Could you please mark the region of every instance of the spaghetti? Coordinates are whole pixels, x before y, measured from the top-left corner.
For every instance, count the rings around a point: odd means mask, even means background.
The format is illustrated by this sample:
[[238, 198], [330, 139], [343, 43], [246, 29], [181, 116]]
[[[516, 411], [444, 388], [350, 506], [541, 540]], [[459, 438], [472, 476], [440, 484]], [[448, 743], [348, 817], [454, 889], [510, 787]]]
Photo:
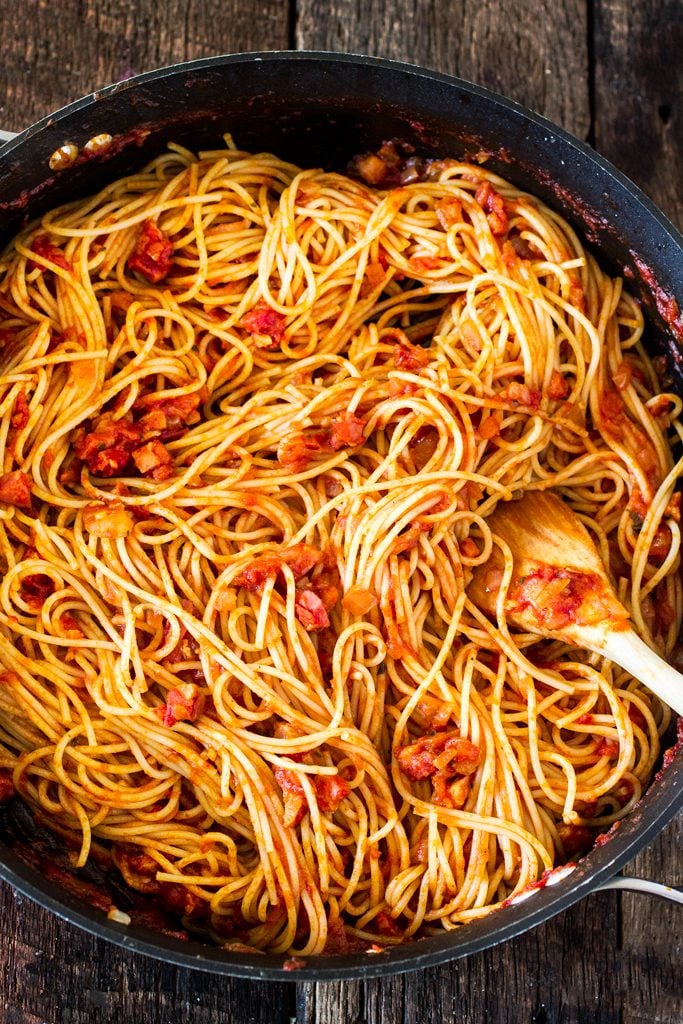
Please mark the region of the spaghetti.
[[459, 926], [498, 907], [592, 844], [597, 834], [630, 811], [650, 778], [671, 713], [633, 678], [587, 651], [513, 631], [483, 615], [466, 595], [469, 576], [502, 543], [486, 524], [496, 504], [529, 489], [556, 490], [586, 522], [640, 634], [670, 656], [681, 621], [679, 506], [671, 444], [681, 433], [681, 400], [661, 390], [643, 344], [640, 307], [600, 267], [558, 215], [482, 167], [447, 160], [400, 168], [403, 180], [386, 184], [393, 148], [356, 161], [356, 177], [297, 168], [270, 155], [241, 153], [228, 139], [227, 149], [195, 155], [175, 145], [142, 171], [46, 215], [22, 231], [0, 259], [0, 548], [0, 758], [5, 796], [14, 788], [70, 848], [75, 868], [106, 853], [132, 888], [156, 895], [216, 941], [302, 956], [393, 943]]

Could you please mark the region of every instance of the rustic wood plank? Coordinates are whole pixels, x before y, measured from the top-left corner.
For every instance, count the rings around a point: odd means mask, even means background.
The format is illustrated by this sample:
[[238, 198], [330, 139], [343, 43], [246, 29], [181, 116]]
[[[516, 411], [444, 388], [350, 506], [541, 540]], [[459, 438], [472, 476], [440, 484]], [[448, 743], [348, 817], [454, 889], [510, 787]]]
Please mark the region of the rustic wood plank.
[[175, 62], [227, 52], [287, 48], [289, 36], [289, 6], [279, 0], [260, 0], [256, 7], [237, 0], [205, 3], [201, 0], [167, 0], [159, 4], [132, 4], [125, 0], [102, 0], [98, 3], [63, 0], [57, 7], [46, 0], [28, 0], [24, 3], [0, 0], [0, 23], [3, 27], [0, 69], [0, 128], [17, 131], [67, 102], [114, 81]]
[[143, 1020], [149, 1024], [180, 1020], [193, 1024], [288, 1024], [295, 1015], [295, 988], [287, 983], [263, 985], [186, 970], [122, 950], [65, 923], [4, 885], [0, 885], [0, 917], [4, 939], [0, 962], [0, 1020], [5, 1024], [126, 1024]]
[[679, 0], [594, 0], [595, 63], [594, 135], [596, 148], [615, 163], [653, 198], [677, 225], [683, 227], [683, 64], [680, 57], [683, 46], [683, 13]]
[[[669, 1024], [683, 1019], [683, 996], [681, 982], [681, 965], [683, 961], [683, 909], [671, 903], [637, 894], [623, 893], [621, 897], [621, 924], [620, 947], [625, 977], [625, 986], [631, 997], [625, 1002], [621, 1024]], [[636, 858], [624, 873], [660, 881], [675, 886], [683, 886], [683, 816], [679, 815], [663, 835]]]
[[507, 95], [535, 109], [581, 137], [587, 137], [590, 125], [586, 2], [582, 0], [519, 0], [505, 5], [496, 0], [462, 0], [458, 3], [434, 0], [378, 0], [360, 7], [355, 0], [336, 0], [328, 5], [323, 19], [318, 0], [301, 0], [297, 4], [296, 38], [297, 48], [343, 50], [400, 59], [457, 75]]

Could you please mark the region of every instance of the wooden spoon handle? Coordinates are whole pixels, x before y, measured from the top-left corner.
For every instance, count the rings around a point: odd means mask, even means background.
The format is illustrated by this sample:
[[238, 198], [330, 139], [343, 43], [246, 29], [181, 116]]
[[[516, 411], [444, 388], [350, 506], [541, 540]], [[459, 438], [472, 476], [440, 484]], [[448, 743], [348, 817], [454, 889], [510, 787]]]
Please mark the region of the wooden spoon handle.
[[599, 646], [602, 653], [642, 682], [677, 714], [683, 716], [683, 676], [646, 645], [632, 629], [607, 633]]

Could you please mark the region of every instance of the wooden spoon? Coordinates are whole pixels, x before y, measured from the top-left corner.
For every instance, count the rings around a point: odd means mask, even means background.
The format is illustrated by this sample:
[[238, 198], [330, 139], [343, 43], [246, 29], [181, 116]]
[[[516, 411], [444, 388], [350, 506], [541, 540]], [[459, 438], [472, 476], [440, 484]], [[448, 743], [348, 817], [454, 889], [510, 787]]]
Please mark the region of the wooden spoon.
[[[588, 531], [578, 517], [564, 501], [552, 493], [528, 491], [518, 500], [501, 503], [487, 520], [492, 532], [507, 543], [513, 558], [512, 578], [504, 606], [508, 622], [527, 632], [569, 642], [605, 656], [641, 681], [679, 715], [683, 715], [683, 677], [639, 638], [629, 621], [629, 613], [617, 599], [599, 554]], [[500, 548], [494, 545], [492, 556], [486, 564], [475, 567], [467, 595], [486, 614], [495, 617], [504, 561]]]

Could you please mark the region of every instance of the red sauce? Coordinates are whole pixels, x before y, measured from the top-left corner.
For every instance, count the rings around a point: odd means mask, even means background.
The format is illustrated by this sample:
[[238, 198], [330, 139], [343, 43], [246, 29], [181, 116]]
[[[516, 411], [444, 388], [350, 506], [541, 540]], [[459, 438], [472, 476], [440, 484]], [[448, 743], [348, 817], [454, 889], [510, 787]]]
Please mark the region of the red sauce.
[[318, 802], [320, 809], [329, 812], [335, 811], [350, 792], [350, 786], [342, 777], [338, 775], [316, 775], [314, 784]]
[[[31, 251], [42, 258], [48, 260], [57, 266], [73, 274], [73, 269], [72, 265], [57, 246], [51, 243], [47, 235], [38, 235], [33, 241], [31, 247]], [[28, 269], [31, 270], [40, 265], [32, 261], [29, 261]], [[41, 265], [38, 269], [45, 270]]]
[[297, 620], [308, 630], [318, 630], [328, 628], [330, 621], [325, 606], [321, 598], [312, 590], [302, 590], [296, 592], [295, 603], [295, 612]]
[[240, 322], [241, 326], [253, 334], [270, 338], [270, 342], [265, 348], [277, 348], [280, 344], [286, 325], [286, 317], [268, 305], [265, 300], [260, 299], [253, 308], [244, 315]]
[[185, 683], [169, 691], [166, 703], [159, 710], [163, 725], [171, 727], [179, 721], [196, 721], [204, 709], [205, 697], [200, 693], [196, 684], [190, 683]]
[[336, 451], [344, 447], [350, 447], [362, 444], [364, 439], [364, 433], [365, 421], [351, 412], [346, 411], [335, 417], [332, 425], [329, 443], [331, 450]]
[[28, 424], [30, 414], [25, 392], [22, 389], [18, 394], [15, 403], [13, 412], [11, 418], [11, 426], [18, 430], [22, 429]]
[[418, 372], [430, 362], [430, 355], [429, 350], [413, 344], [406, 340], [396, 344], [393, 351], [393, 361], [397, 369], [406, 370], [412, 372]]
[[151, 283], [160, 283], [168, 274], [172, 265], [173, 244], [164, 232], [151, 220], [146, 220], [143, 224], [137, 238], [134, 250], [127, 262], [128, 269], [137, 272]]
[[454, 730], [419, 738], [416, 742], [397, 749], [395, 754], [400, 770], [412, 780], [432, 779], [436, 803], [457, 808], [463, 806], [471, 788], [469, 780], [463, 782], [463, 777], [473, 775], [481, 761], [481, 749]]
[[496, 236], [503, 236], [507, 234], [509, 225], [504, 199], [492, 186], [489, 181], [484, 181], [478, 188], [475, 194], [475, 199], [487, 214], [487, 218], [492, 232]]
[[0, 500], [27, 510], [31, 510], [31, 478], [22, 471], [18, 470], [3, 474], [0, 478]]
[[594, 625], [609, 619], [617, 629], [620, 623], [625, 626], [628, 614], [608, 591], [600, 578], [596, 574], [546, 565], [542, 565], [511, 587], [508, 597], [508, 608], [511, 613], [530, 613], [539, 625], [552, 630], [558, 630], [573, 624]]

